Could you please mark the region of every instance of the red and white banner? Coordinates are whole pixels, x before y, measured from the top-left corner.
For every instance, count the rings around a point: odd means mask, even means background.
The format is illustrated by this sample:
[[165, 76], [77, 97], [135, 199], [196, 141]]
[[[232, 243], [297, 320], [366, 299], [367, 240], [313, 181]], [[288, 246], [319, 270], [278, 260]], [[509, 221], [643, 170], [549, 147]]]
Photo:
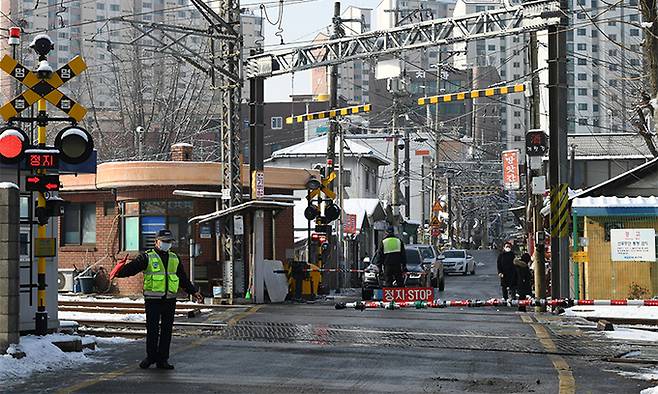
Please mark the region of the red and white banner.
[[434, 298], [434, 288], [423, 288], [420, 287], [416, 288], [384, 288], [382, 294], [382, 302], [409, 302], [422, 301], [433, 302]]
[[508, 190], [518, 190], [520, 187], [519, 162], [519, 150], [507, 150], [502, 152], [503, 176], [503, 180], [504, 188]]
[[344, 229], [344, 233], [349, 234], [356, 234], [357, 230], [356, 226], [357, 216], [358, 215], [352, 214], [346, 214], [345, 217]]

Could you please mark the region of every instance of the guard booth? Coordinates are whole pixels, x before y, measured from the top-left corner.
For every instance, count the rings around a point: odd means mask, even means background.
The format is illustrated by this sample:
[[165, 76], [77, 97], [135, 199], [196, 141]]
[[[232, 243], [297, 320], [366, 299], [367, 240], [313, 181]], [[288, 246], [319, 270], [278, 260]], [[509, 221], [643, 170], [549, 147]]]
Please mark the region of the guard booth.
[[658, 264], [656, 258], [658, 226], [658, 197], [593, 197], [575, 198], [572, 202], [572, 210], [575, 239], [575, 244], [583, 248], [584, 253], [575, 257], [572, 271], [574, 275], [575, 287], [581, 299], [647, 299], [658, 295]]

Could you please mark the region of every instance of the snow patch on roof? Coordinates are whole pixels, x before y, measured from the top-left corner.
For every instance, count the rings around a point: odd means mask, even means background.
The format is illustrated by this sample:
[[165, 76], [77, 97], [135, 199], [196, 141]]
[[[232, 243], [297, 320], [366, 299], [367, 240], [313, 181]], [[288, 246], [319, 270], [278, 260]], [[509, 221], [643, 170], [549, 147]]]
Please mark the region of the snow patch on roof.
[[[299, 157], [326, 156], [328, 136], [324, 135], [295, 145], [278, 150], [272, 153], [271, 158], [274, 160], [280, 158]], [[350, 139], [346, 139], [344, 154], [348, 157], [368, 157], [380, 161], [383, 165], [391, 164], [388, 159], [370, 148], [360, 144], [355, 141]]]
[[15, 183], [9, 182], [0, 182], [0, 189], [9, 189], [11, 188], [19, 190], [17, 189], [19, 189], [17, 185]]
[[591, 208], [608, 208], [612, 207], [629, 208], [649, 207], [653, 208], [658, 206], [658, 197], [653, 196], [651, 197], [608, 197], [603, 196], [599, 197], [588, 197], [574, 198], [572, 202], [572, 207]]

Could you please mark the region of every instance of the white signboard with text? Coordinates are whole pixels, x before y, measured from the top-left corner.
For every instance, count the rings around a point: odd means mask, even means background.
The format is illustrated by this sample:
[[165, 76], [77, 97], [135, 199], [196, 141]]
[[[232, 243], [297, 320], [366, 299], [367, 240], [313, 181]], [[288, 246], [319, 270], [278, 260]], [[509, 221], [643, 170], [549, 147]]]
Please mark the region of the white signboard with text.
[[655, 239], [655, 229], [610, 229], [611, 256], [612, 261], [639, 261], [656, 262]]

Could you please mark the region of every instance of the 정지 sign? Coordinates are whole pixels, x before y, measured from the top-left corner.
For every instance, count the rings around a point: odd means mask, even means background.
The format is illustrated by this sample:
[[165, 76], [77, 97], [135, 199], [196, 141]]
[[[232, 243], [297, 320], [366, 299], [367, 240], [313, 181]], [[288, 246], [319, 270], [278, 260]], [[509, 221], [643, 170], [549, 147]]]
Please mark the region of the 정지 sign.
[[651, 228], [644, 228], [642, 229], [610, 229], [611, 257], [612, 261], [637, 261], [656, 262], [655, 239], [655, 230]]

